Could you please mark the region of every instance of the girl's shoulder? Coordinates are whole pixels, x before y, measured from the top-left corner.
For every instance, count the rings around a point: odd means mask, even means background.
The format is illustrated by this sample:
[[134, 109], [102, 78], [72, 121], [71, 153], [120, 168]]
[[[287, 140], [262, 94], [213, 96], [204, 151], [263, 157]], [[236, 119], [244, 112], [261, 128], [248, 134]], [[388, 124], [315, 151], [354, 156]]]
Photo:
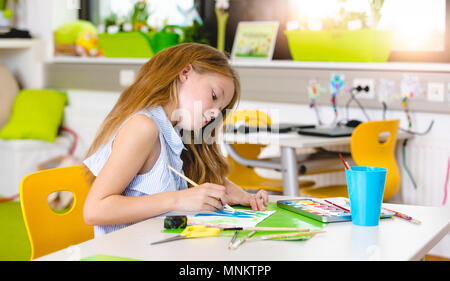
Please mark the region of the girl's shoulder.
[[145, 147], [152, 149], [149, 145], [155, 143], [158, 138], [159, 133], [158, 126], [155, 121], [145, 115], [140, 114], [136, 114], [129, 119], [119, 130], [115, 139], [114, 143], [125, 143], [130, 146]]

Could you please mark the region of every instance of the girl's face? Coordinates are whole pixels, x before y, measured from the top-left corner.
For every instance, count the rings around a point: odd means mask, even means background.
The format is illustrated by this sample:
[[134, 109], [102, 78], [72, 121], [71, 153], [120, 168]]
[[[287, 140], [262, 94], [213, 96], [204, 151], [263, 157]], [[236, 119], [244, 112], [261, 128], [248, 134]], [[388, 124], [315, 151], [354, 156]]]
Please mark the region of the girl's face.
[[195, 130], [203, 127], [219, 116], [222, 110], [228, 106], [232, 99], [234, 94], [234, 84], [231, 78], [215, 73], [209, 73], [199, 74], [193, 69], [192, 65], [188, 65], [179, 75], [178, 92], [178, 106], [176, 111], [172, 115], [172, 121], [177, 121], [176, 125], [182, 129], [189, 130]]

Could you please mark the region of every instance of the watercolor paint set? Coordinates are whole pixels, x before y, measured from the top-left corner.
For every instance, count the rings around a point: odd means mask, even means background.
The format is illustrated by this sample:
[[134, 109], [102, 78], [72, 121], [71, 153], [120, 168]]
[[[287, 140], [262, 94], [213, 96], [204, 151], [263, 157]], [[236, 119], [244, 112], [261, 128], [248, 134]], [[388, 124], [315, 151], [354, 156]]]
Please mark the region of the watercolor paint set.
[[[305, 197], [291, 200], [281, 200], [277, 201], [277, 206], [284, 209], [289, 210], [304, 216], [326, 223], [333, 222], [351, 221], [351, 212], [349, 203], [342, 197], [320, 199], [316, 198], [309, 198]], [[383, 210], [381, 212], [380, 218], [389, 218], [393, 216], [393, 213]]]

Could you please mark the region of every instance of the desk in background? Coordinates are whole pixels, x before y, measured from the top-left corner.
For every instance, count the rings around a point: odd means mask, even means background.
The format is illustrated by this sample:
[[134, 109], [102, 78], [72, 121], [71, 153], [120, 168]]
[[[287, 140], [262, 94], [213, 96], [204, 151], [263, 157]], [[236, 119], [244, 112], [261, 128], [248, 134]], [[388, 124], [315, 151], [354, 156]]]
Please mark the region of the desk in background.
[[[420, 225], [410, 223], [396, 217], [381, 220], [378, 227], [358, 227], [349, 222], [329, 223], [322, 228], [327, 232], [318, 234], [307, 241], [264, 241], [246, 242], [236, 250], [227, 250], [231, 237], [214, 237], [180, 240], [168, 243], [150, 245], [150, 243], [176, 235], [162, 232], [164, 216], [149, 219], [128, 227], [82, 243], [70, 249], [65, 249], [36, 259], [41, 261], [50, 260], [69, 260], [76, 254], [83, 258], [99, 254], [144, 260], [167, 261], [274, 261], [327, 260], [421, 260], [450, 230], [450, 214], [444, 207], [430, 207], [394, 204], [382, 204], [387, 208], [405, 213], [422, 221]], [[271, 195], [268, 199], [272, 202], [284, 199], [293, 199], [293, 197]]]
[[[256, 160], [246, 159], [242, 157], [239, 159], [246, 162], [248, 166], [273, 169], [278, 169], [282, 171], [283, 183], [283, 195], [292, 196], [299, 196], [298, 183], [298, 167], [295, 148], [311, 148], [328, 147], [338, 145], [349, 145], [352, 137], [336, 137], [332, 138], [300, 135], [294, 132], [290, 133], [277, 134], [273, 133], [261, 132], [263, 133], [251, 133], [247, 134], [237, 133], [225, 133], [222, 140], [230, 156], [237, 160], [235, 157], [239, 157], [236, 151], [232, 148], [231, 143], [240, 143], [273, 145], [274, 144], [280, 146], [280, 162], [276, 163], [262, 160]], [[397, 136], [397, 140], [411, 138], [410, 134], [399, 131]]]

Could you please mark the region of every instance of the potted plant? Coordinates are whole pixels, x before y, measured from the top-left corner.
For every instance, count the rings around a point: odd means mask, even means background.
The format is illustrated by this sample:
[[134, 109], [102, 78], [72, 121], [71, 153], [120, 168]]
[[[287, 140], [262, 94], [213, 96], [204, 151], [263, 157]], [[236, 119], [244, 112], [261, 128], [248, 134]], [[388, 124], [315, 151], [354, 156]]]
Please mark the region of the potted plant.
[[[392, 31], [378, 30], [377, 26], [381, 16], [381, 10], [384, 0], [372, 0], [369, 2], [371, 10], [371, 14], [370, 21], [365, 12], [348, 12], [341, 6], [338, 17], [334, 18], [328, 17], [323, 19], [319, 22], [315, 22], [314, 28], [311, 28], [311, 22], [300, 21], [297, 29], [285, 30], [289, 47], [293, 60], [302, 61], [366, 62], [386, 62], [389, 56], [392, 44]], [[346, 0], [340, 0], [341, 4]]]
[[[10, 22], [12, 18], [14, 15], [13, 10], [9, 9], [8, 2], [8, 0], [0, 0], [0, 27], [8, 27], [10, 26]], [[14, 4], [17, 4], [18, 0], [14, 0]]]

